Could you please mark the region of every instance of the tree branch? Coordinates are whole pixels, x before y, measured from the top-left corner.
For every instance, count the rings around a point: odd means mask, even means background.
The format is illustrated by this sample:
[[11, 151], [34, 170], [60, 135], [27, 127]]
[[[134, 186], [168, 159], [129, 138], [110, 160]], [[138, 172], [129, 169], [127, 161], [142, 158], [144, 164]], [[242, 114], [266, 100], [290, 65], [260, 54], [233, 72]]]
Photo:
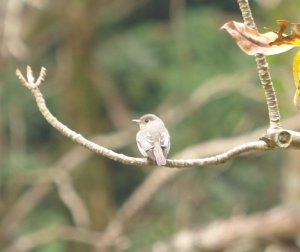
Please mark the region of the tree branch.
[[[270, 128], [280, 128], [280, 114], [278, 106], [276, 94], [274, 88], [269, 70], [268, 65], [266, 58], [263, 54], [256, 54], [255, 56], [258, 70], [258, 74], [265, 93], [266, 101], [268, 109], [269, 117]], [[256, 30], [257, 28], [252, 15], [248, 0], [237, 0], [242, 13], [243, 18], [246, 25]]]
[[[73, 141], [90, 150], [97, 154], [125, 164], [136, 165], [152, 165], [154, 164], [144, 158], [140, 158], [130, 157], [123, 154], [117, 153], [100, 145], [98, 145], [84, 138], [83, 136], [72, 130], [63, 124], [55, 117], [51, 113], [48, 109], [42, 94], [38, 88], [44, 79], [46, 74], [46, 69], [42, 68], [37, 81], [34, 81], [31, 68], [28, 65], [27, 70], [27, 81], [18, 68], [16, 74], [23, 85], [29, 90], [35, 98], [38, 107], [40, 111], [49, 124], [51, 125], [64, 135]], [[267, 150], [271, 148], [263, 141], [255, 141], [240, 145], [228, 151], [213, 157], [209, 157], [200, 159], [172, 160], [168, 159], [166, 167], [172, 167], [181, 168], [214, 164], [219, 164], [232, 159], [240, 154], [256, 150]]]

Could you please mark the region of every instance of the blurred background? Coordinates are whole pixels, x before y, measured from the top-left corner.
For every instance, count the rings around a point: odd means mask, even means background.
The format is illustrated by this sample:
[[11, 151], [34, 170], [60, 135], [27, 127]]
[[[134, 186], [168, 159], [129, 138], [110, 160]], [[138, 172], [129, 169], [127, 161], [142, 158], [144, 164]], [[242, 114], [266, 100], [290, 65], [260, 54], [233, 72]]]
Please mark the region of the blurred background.
[[[215, 221], [267, 212], [280, 206], [298, 207], [300, 200], [300, 161], [298, 152], [277, 150], [240, 157], [223, 165], [181, 170], [160, 168], [127, 166], [93, 154], [77, 146], [50, 126], [41, 115], [32, 96], [19, 82], [14, 73], [17, 67], [25, 74], [26, 64], [31, 65], [37, 77], [41, 66], [47, 67], [47, 78], [41, 88], [50, 111], [64, 124], [88, 138], [106, 147], [131, 156], [140, 156], [135, 143], [135, 134], [139, 127], [130, 121], [146, 113], [155, 113], [163, 119], [171, 134], [171, 146], [170, 157], [189, 158], [213, 155], [244, 142], [258, 139], [268, 127], [268, 117], [263, 92], [257, 76], [255, 60], [241, 51], [230, 36], [219, 28], [229, 20], [243, 21], [236, 1], [209, 0], [79, 0], [75, 1], [39, 0], [0, 0], [0, 251], [71, 252], [102, 251], [172, 251], [167, 243], [182, 230], [204, 229]], [[284, 54], [268, 57], [273, 79], [278, 96], [283, 125], [295, 130], [299, 129], [298, 111], [293, 105], [294, 86], [292, 76], [292, 58], [297, 53], [294, 49]], [[262, 33], [266, 27], [277, 31], [276, 19], [285, 19], [299, 23], [300, 2], [292, 0], [259, 0], [250, 2], [256, 22]], [[244, 237], [222, 246], [211, 247], [209, 251], [299, 251], [296, 236], [292, 232], [284, 241], [277, 239], [248, 239]], [[207, 251], [198, 244], [178, 251]], [[185, 239], [178, 246], [189, 243]]]

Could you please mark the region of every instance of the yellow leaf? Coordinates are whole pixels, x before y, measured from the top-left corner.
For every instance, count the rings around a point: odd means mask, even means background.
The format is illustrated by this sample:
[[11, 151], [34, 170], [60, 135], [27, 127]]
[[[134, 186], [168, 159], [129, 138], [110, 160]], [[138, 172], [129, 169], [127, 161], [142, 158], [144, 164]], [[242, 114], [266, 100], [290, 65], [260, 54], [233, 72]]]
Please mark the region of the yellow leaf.
[[293, 65], [293, 72], [294, 82], [296, 87], [296, 91], [294, 97], [294, 105], [298, 107], [298, 102], [300, 94], [300, 51], [298, 51], [298, 52], [294, 58]]

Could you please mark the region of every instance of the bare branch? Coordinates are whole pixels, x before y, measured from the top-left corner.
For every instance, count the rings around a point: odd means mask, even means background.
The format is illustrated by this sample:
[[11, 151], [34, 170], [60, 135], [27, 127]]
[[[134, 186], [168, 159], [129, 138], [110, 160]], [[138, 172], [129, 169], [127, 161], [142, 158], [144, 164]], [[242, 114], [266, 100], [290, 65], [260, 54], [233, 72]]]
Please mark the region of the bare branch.
[[175, 167], [181, 167], [179, 168], [198, 166], [203, 166], [215, 164], [219, 164], [223, 163], [240, 155], [240, 154], [256, 150], [268, 150], [269, 148], [265, 141], [255, 141], [253, 142], [249, 142], [238, 146], [233, 148], [230, 150], [221, 154], [211, 157], [204, 158], [198, 159], [175, 160], [168, 160], [168, 166]]
[[[72, 130], [63, 124], [55, 117], [51, 113], [48, 109], [42, 94], [38, 88], [41, 82], [44, 78], [45, 73], [46, 69], [42, 69], [38, 81], [34, 83], [32, 80], [34, 80], [30, 67], [28, 67], [27, 72], [28, 78], [27, 82], [19, 70], [17, 70], [17, 75], [25, 87], [30, 90], [35, 98], [38, 107], [40, 111], [44, 117], [48, 122], [50, 124], [64, 135], [72, 140], [77, 143], [99, 155], [102, 155], [113, 160], [126, 164], [135, 165], [153, 165], [151, 162], [144, 158], [136, 158], [127, 156], [123, 154], [117, 153], [113, 151], [102, 146], [96, 144], [84, 138], [83, 136]], [[265, 142], [261, 141], [256, 141], [252, 142], [243, 144], [217, 156], [200, 159], [174, 160], [168, 160], [166, 166], [179, 168], [197, 166], [201, 166], [213, 164], [219, 164], [227, 161], [243, 153], [244, 153], [256, 150], [268, 150], [269, 146]]]
[[[256, 54], [255, 56], [258, 70], [258, 74], [262, 85], [264, 89], [269, 115], [270, 127], [272, 128], [276, 128], [280, 127], [280, 114], [278, 106], [276, 94], [274, 88], [268, 66], [268, 63], [265, 56], [261, 54]], [[257, 30], [251, 11], [248, 0], [237, 0], [240, 7], [245, 24], [253, 29]]]
[[[42, 67], [40, 71], [39, 77], [38, 78], [36, 82], [36, 86], [40, 86], [41, 83], [45, 80], [46, 74], [46, 68], [44, 67]], [[30, 67], [29, 68], [30, 70]]]

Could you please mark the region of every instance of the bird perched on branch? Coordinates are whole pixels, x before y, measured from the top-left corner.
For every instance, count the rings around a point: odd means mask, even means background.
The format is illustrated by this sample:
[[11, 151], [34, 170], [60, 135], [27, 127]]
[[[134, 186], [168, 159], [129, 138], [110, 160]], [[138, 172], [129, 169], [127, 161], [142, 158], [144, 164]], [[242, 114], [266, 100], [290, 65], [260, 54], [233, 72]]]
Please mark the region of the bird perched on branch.
[[161, 166], [166, 164], [167, 155], [169, 151], [170, 147], [170, 138], [169, 133], [165, 126], [163, 122], [160, 118], [153, 114], [146, 114], [139, 119], [131, 120], [138, 123], [139, 123], [140, 130], [138, 132], [136, 136], [137, 145], [139, 150], [143, 156], [147, 157], [152, 160], [155, 161], [158, 166]]

